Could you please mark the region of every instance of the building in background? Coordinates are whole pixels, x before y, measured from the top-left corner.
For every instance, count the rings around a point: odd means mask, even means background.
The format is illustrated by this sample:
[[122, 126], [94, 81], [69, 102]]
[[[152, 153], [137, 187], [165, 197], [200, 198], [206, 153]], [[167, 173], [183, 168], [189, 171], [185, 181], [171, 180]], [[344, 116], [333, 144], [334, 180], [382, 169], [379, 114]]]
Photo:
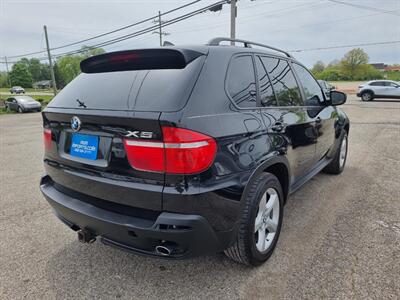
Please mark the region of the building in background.
[[51, 80], [41, 80], [43, 81], [39, 81], [32, 84], [33, 88], [38, 89], [50, 89], [52, 86]]

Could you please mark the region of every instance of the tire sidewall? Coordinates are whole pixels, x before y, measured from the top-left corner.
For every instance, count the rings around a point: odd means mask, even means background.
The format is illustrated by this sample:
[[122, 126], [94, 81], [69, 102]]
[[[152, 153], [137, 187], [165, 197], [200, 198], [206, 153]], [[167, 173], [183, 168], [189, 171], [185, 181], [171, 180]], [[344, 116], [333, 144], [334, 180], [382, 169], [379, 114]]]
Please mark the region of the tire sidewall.
[[[282, 224], [283, 216], [283, 192], [280, 184], [278, 179], [272, 174], [267, 174], [270, 175], [266, 179], [260, 186], [257, 191], [256, 197], [254, 198], [255, 202], [252, 209], [250, 213], [250, 219], [248, 231], [249, 235], [249, 240], [251, 256], [251, 264], [255, 265], [259, 265], [266, 261], [271, 255], [277, 243], [279, 236]], [[256, 244], [254, 230], [254, 225], [257, 214], [258, 206], [262, 196], [268, 188], [274, 188], [277, 192], [279, 196], [279, 202], [280, 212], [277, 230], [274, 239], [267, 252], [261, 254], [256, 247]]]
[[21, 106], [18, 106], [18, 110], [17, 108], [18, 113], [23, 113], [24, 111]]
[[[347, 161], [348, 151], [348, 137], [347, 132], [344, 132], [344, 133], [341, 140], [339, 147], [338, 156], [338, 164], [340, 172], [341, 173], [344, 169]], [[345, 139], [346, 139], [346, 155], [342, 167], [340, 164], [340, 156], [341, 148], [342, 144]]]

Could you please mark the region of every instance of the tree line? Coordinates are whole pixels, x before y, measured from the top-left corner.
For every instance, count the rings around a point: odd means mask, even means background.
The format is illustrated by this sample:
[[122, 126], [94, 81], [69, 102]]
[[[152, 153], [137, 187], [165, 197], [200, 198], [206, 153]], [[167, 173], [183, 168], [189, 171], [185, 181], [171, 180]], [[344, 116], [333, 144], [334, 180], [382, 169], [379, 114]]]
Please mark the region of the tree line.
[[[21, 86], [25, 88], [32, 87], [32, 84], [39, 81], [50, 80], [51, 77], [49, 65], [46, 63], [42, 63], [39, 59], [35, 58], [30, 59], [22, 58], [13, 65], [8, 78], [6, 72], [0, 72], [0, 87], [8, 86], [10, 81], [11, 86]], [[106, 52], [101, 48], [94, 48], [83, 46], [79, 54], [60, 57], [55, 61], [53, 66], [57, 88], [61, 89], [76, 77], [80, 72], [80, 62], [85, 59], [91, 56], [100, 54]]]
[[346, 53], [341, 60], [335, 60], [326, 65], [321, 61], [316, 62], [311, 70], [316, 78], [328, 81], [340, 81], [338, 80], [349, 81], [354, 80], [358, 81], [380, 79], [385, 78], [395, 80], [400, 80], [400, 72], [381, 72], [367, 62], [369, 62], [369, 56], [362, 48], [355, 48]]

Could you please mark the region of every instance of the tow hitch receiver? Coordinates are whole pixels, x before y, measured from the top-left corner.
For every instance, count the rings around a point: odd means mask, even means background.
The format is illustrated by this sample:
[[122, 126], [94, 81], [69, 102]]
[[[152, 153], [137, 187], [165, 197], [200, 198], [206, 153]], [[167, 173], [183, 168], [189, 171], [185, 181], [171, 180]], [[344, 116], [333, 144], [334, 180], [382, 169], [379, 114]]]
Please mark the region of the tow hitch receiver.
[[78, 234], [78, 238], [79, 242], [84, 243], [92, 243], [96, 241], [96, 237], [92, 232], [85, 230], [80, 230], [76, 233]]

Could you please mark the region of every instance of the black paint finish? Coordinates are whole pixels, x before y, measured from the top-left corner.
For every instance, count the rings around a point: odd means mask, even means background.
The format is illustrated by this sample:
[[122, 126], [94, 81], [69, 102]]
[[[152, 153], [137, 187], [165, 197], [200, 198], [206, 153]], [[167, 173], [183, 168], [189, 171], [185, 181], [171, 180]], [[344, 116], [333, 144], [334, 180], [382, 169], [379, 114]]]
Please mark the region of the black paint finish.
[[[176, 111], [151, 109], [150, 103], [148, 111], [128, 110], [110, 110], [79, 107], [68, 100], [64, 108], [62, 100], [56, 100], [56, 107], [50, 103], [43, 113], [43, 126], [52, 129], [52, 150], [45, 152], [44, 161], [47, 175], [42, 181], [41, 190], [64, 222], [83, 228], [89, 226], [109, 244], [132, 251], [155, 255], [148, 247], [145, 240], [130, 242], [128, 229], [121, 225], [108, 230], [103, 222], [98, 229], [88, 216], [85, 224], [85, 211], [72, 212], [62, 205], [71, 197], [79, 201], [79, 193], [91, 198], [91, 205], [97, 206], [95, 200], [124, 209], [128, 212], [131, 208], [160, 214], [165, 212], [185, 215], [200, 216], [216, 238], [215, 246], [203, 249], [207, 252], [225, 249], [230, 245], [235, 234], [243, 196], [247, 193], [246, 186], [262, 172], [278, 166], [285, 170], [286, 178], [279, 178], [286, 194], [294, 191], [329, 163], [339, 145], [340, 138], [344, 131], [349, 129], [349, 120], [345, 114], [326, 99], [319, 99], [313, 106], [281, 106], [277, 100], [275, 106], [262, 107], [259, 95], [262, 85], [259, 80], [253, 84], [257, 92], [249, 91], [247, 96], [254, 97], [257, 104], [254, 108], [239, 108], [227, 90], [227, 71], [232, 58], [239, 55], [251, 56], [254, 64], [257, 56], [278, 58], [287, 62], [286, 71], [291, 69], [292, 59], [256, 49], [233, 47], [209, 46], [195, 49], [204, 54], [190, 63], [200, 65], [193, 72], [194, 87], [189, 91], [183, 91], [181, 103], [186, 103], [183, 108]], [[190, 129], [213, 137], [217, 143], [217, 154], [211, 167], [200, 174], [190, 175], [174, 175], [145, 172], [132, 169], [127, 160], [122, 140], [128, 131], [149, 131], [154, 133], [152, 141], [162, 141], [161, 127], [166, 125]], [[98, 160], [92, 161], [69, 157], [68, 146], [71, 133], [70, 118], [77, 115], [82, 121], [82, 133], [100, 136]], [[119, 96], [129, 100], [134, 88], [140, 89], [140, 85], [133, 83], [128, 93]], [[301, 95], [301, 101], [306, 104], [305, 87], [298, 85], [297, 93]], [[84, 101], [85, 91], [76, 90], [73, 94]], [[158, 95], [147, 93], [153, 97], [164, 97], [168, 104], [168, 93]], [[162, 230], [155, 235], [161, 240], [167, 240], [168, 234], [163, 239]], [[61, 200], [53, 198], [61, 194], [66, 197]], [[186, 240], [183, 251], [190, 249]], [[125, 74], [123, 78], [128, 82], [130, 77]], [[102, 207], [102, 214], [107, 214], [107, 210]], [[125, 107], [135, 107], [127, 102]], [[298, 83], [298, 75], [293, 71]], [[156, 99], [154, 103], [160, 103], [160, 99]], [[73, 223], [76, 218], [80, 224]]]

